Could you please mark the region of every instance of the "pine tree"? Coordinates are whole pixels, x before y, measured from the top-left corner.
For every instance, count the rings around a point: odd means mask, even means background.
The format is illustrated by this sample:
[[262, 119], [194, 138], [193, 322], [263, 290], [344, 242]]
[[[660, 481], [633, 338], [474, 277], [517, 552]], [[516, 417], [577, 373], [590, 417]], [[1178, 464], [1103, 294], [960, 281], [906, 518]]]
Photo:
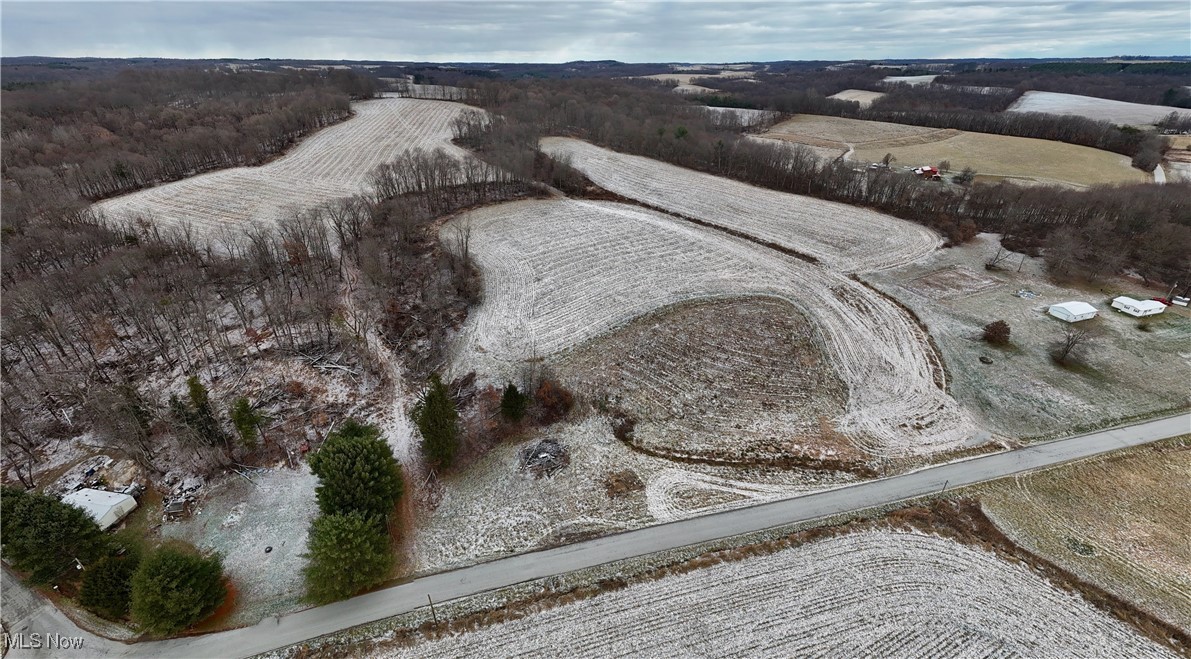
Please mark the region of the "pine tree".
[[87, 566], [107, 554], [108, 539], [87, 512], [44, 494], [24, 491], [5, 485], [0, 492], [0, 515], [4, 557], [17, 569], [29, 572], [29, 580], [36, 584], [44, 584], [60, 578], [74, 579], [79, 576], [76, 560]]
[[260, 425], [268, 419], [265, 415], [256, 411], [246, 397], [240, 397], [231, 408], [229, 415], [240, 437], [241, 443], [246, 447], [250, 448], [255, 447]]
[[204, 557], [192, 548], [177, 546], [166, 546], [158, 549], [142, 560], [133, 576], [131, 584], [131, 612], [134, 620], [147, 631], [159, 634], [172, 634], [198, 622], [211, 613], [224, 601], [227, 593], [223, 582], [222, 563], [219, 556]]
[[391, 448], [379, 435], [379, 430], [374, 426], [361, 424], [349, 419], [337, 430], [330, 434], [320, 449], [309, 460], [312, 472], [321, 479], [315, 494], [324, 515], [336, 515], [357, 512], [371, 518], [378, 518], [383, 525], [403, 491], [403, 482], [399, 464], [394, 457]]
[[115, 620], [123, 619], [129, 613], [131, 601], [132, 578], [140, 562], [136, 553], [125, 557], [110, 556], [102, 559], [84, 571], [80, 593], [79, 603], [86, 608], [105, 617]]
[[514, 384], [508, 383], [506, 387], [503, 391], [500, 403], [500, 410], [503, 417], [507, 420], [515, 422], [520, 421], [524, 416], [530, 401], [528, 396], [520, 392]]
[[431, 376], [430, 387], [413, 410], [413, 418], [423, 437], [422, 448], [424, 454], [431, 465], [444, 469], [449, 468], [453, 461], [459, 446], [458, 413], [454, 402], [446, 386], [436, 374]]
[[384, 580], [394, 566], [394, 556], [389, 544], [388, 536], [380, 529], [382, 520], [353, 512], [341, 515], [322, 515], [312, 522], [308, 539], [308, 564], [304, 570], [307, 587], [307, 598], [314, 603], [321, 604], [349, 597]]

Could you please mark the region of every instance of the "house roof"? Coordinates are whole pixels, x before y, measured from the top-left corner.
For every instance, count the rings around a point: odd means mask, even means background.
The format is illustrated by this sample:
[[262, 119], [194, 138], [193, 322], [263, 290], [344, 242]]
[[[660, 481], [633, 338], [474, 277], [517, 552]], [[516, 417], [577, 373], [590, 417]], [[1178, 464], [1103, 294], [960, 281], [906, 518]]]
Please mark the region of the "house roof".
[[1051, 309], [1058, 308], [1062, 309], [1073, 315], [1082, 315], [1088, 313], [1094, 313], [1097, 311], [1095, 307], [1087, 303], [1080, 301], [1069, 301], [1053, 305], [1052, 304]]

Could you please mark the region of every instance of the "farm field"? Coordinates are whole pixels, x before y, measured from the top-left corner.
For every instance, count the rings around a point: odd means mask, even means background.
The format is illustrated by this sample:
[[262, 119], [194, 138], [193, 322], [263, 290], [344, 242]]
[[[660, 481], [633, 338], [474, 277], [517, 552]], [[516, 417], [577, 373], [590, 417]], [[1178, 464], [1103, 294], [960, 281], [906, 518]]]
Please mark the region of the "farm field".
[[1186, 502], [1191, 500], [1191, 436], [1159, 444], [985, 485], [979, 494], [983, 509], [1015, 542], [1180, 628], [1191, 629], [1191, 518], [1187, 514]]
[[729, 115], [736, 117], [744, 127], [760, 125], [773, 120], [779, 114], [773, 111], [742, 108], [730, 108], [706, 106], [704, 110], [712, 114]]
[[455, 344], [452, 371], [461, 374], [475, 369], [486, 381], [519, 380], [528, 358], [549, 358], [620, 327], [639, 317], [679, 302], [741, 296], [769, 296], [793, 304], [815, 325], [835, 372], [848, 387], [847, 411], [834, 424], [872, 456], [924, 456], [970, 444], [980, 434], [941, 387], [946, 378], [926, 336], [905, 311], [844, 275], [719, 232], [627, 204], [566, 200], [516, 202], [473, 211], [453, 221], [472, 228], [471, 248], [484, 276], [484, 303], [470, 315]]
[[897, 166], [936, 165], [944, 160], [950, 161], [953, 172], [970, 166], [982, 175], [1028, 182], [1067, 184], [1076, 186], [1151, 181], [1150, 175], [1132, 168], [1128, 157], [1096, 149], [1053, 141], [1007, 136], [815, 115], [799, 115], [773, 127], [762, 136], [821, 147], [850, 148], [854, 150], [849, 158], [862, 162], [879, 162], [888, 152], [895, 156]]
[[[641, 157], [622, 154], [578, 140], [565, 138], [542, 139], [541, 148], [553, 156], [567, 160], [597, 184], [615, 193], [676, 213], [705, 221], [775, 243], [813, 257], [836, 271], [853, 272], [880, 269], [912, 261], [936, 249], [942, 239], [925, 227], [872, 211], [842, 204], [769, 190]], [[882, 248], [874, 250], [874, 237], [880, 235]]]
[[718, 90], [704, 86], [690, 84], [676, 85], [671, 91], [675, 93], [698, 95], [704, 94], [717, 93]]
[[1173, 112], [1186, 116], [1191, 116], [1191, 110], [1164, 106], [1140, 104], [1064, 93], [1037, 91], [1027, 91], [1006, 111], [1011, 112], [1037, 112], [1062, 115], [1075, 115], [1121, 125], [1147, 126], [1152, 125]]
[[224, 230], [242, 231], [262, 222], [268, 223], [329, 201], [368, 191], [371, 170], [413, 149], [442, 149], [456, 158], [468, 157], [465, 151], [451, 144], [451, 121], [467, 107], [458, 103], [400, 98], [385, 98], [354, 103], [355, 117], [315, 133], [280, 158], [262, 166], [220, 170], [143, 190], [94, 204], [94, 209], [112, 220], [150, 219], [163, 227], [191, 226], [199, 236], [214, 237]]
[[[1146, 322], [1144, 332], [1138, 319], [1110, 310], [1110, 299], [1121, 293], [1143, 298], [1167, 292], [1147, 288], [1139, 281], [1119, 279], [1100, 287], [1079, 289], [1054, 284], [1046, 275], [1041, 259], [1026, 258], [1017, 272], [1021, 256], [1015, 254], [1000, 271], [986, 271], [983, 264], [996, 254], [999, 243], [994, 234], [982, 234], [969, 243], [935, 253], [915, 263], [899, 268], [865, 275], [863, 279], [912, 308], [925, 323], [941, 349], [949, 374], [950, 391], [987, 430], [1009, 437], [1029, 438], [1094, 428], [1125, 419], [1191, 405], [1191, 392], [1185, 387], [1191, 367], [1191, 312], [1175, 306]], [[1048, 352], [1063, 331], [1064, 323], [1045, 314], [1050, 304], [1079, 299], [1099, 308], [1100, 317], [1084, 323], [1102, 333], [1077, 367], [1063, 368], [1053, 363]], [[1004, 320], [1011, 326], [1011, 346], [999, 349], [979, 340], [982, 326], [995, 320]], [[1039, 295], [1027, 300], [1013, 294], [1023, 288]], [[1124, 367], [1129, 364], [1146, 364], [1146, 369]], [[994, 360], [992, 364], [981, 363], [981, 356]]]
[[683, 304], [636, 320], [625, 327], [564, 354], [552, 368], [577, 393], [591, 400], [599, 400], [637, 420], [632, 440], [635, 445], [668, 455], [711, 457], [744, 465], [806, 455], [836, 459], [864, 459], [846, 438], [831, 431], [831, 420], [844, 413], [847, 391], [826, 362], [813, 325], [792, 305], [778, 300], [760, 298]]
[[500, 648], [507, 654], [547, 654], [590, 657], [674, 655], [711, 656], [761, 655], [772, 656], [1068, 656], [1161, 657], [1174, 655], [1075, 595], [1058, 589], [1022, 565], [1006, 562], [990, 553], [935, 536], [871, 530], [813, 542], [765, 556], [756, 556], [637, 584], [507, 622], [406, 647], [393, 648], [375, 656], [401, 657], [475, 656]]
[[936, 165], [945, 160], [951, 162], [951, 172], [970, 167], [983, 175], [1013, 180], [1018, 179], [1040, 183], [1068, 184], [1078, 186], [1126, 183], [1141, 183], [1153, 181], [1151, 175], [1133, 168], [1129, 157], [1093, 148], [1048, 140], [967, 132], [962, 132], [957, 135], [922, 144], [906, 145], [871, 145], [857, 146], [854, 158], [863, 162], [879, 162], [885, 153], [892, 153], [901, 165]]
[[929, 75], [899, 76], [887, 76], [881, 81], [890, 84], [906, 84], [914, 86], [932, 84], [934, 80], [938, 77], [938, 74], [931, 74]]
[[869, 91], [865, 90], [847, 89], [827, 97], [839, 100], [858, 102], [862, 108], [870, 107], [874, 101], [884, 96], [886, 93]]
[[638, 78], [648, 79], [661, 81], [676, 85], [692, 85], [694, 80], [702, 78], [725, 79], [752, 78], [755, 74], [751, 71], [741, 71], [728, 70], [724, 71], [707, 71], [679, 72], [638, 76]]

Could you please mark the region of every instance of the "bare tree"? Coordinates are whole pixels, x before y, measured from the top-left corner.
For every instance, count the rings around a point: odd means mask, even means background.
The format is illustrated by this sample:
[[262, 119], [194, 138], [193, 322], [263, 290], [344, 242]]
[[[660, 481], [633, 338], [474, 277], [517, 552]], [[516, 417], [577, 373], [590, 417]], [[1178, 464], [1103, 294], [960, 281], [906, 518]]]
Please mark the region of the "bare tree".
[[1072, 323], [1066, 325], [1060, 338], [1055, 344], [1053, 356], [1059, 363], [1066, 364], [1068, 359], [1085, 351], [1094, 344], [1099, 335], [1097, 327]]

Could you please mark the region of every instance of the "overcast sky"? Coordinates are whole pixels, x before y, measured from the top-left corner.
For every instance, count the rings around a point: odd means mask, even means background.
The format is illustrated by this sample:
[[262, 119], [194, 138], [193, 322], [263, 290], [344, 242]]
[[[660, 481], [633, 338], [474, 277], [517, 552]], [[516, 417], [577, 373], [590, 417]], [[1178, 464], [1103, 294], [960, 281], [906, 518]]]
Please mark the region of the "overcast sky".
[[974, 2], [966, 0], [921, 0], [830, 2], [650, 2], [646, 1], [520, 2], [159, 2], [20, 2], [4, 0], [0, 5], [2, 55], [207, 58], [273, 58], [406, 60], [452, 62], [561, 62], [582, 59], [614, 59], [629, 62], [715, 62], [813, 59], [1001, 57], [1074, 57], [1119, 55], [1191, 55], [1191, 0], [1064, 2], [1029, 0]]

